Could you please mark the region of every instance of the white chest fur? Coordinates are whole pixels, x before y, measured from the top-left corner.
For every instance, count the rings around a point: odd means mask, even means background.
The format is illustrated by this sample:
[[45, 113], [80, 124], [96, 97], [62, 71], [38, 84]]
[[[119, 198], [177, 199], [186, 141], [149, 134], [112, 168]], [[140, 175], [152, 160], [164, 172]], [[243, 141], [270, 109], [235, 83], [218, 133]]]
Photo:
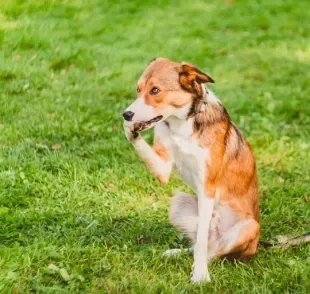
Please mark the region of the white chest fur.
[[169, 124], [171, 144], [171, 151], [173, 155], [174, 160], [176, 169], [185, 182], [195, 191], [197, 195], [204, 193], [204, 181], [206, 177], [206, 169], [208, 157], [208, 150], [200, 147], [197, 139], [192, 136], [193, 131], [192, 128], [192, 122], [190, 119], [185, 121], [177, 119], [169, 119]]

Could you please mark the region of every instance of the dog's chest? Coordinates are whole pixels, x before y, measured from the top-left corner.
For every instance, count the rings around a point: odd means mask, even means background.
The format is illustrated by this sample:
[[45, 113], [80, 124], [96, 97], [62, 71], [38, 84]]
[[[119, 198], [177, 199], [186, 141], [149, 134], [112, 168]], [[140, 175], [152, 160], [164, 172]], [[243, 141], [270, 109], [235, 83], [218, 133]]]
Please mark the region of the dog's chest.
[[185, 126], [183, 128], [179, 128], [180, 132], [174, 132], [172, 128], [170, 135], [171, 140], [172, 144], [172, 151], [176, 169], [185, 182], [198, 194], [203, 193], [204, 189], [204, 183], [206, 176], [206, 169], [208, 157], [208, 150], [200, 147], [199, 143], [196, 139], [192, 137], [192, 131]]

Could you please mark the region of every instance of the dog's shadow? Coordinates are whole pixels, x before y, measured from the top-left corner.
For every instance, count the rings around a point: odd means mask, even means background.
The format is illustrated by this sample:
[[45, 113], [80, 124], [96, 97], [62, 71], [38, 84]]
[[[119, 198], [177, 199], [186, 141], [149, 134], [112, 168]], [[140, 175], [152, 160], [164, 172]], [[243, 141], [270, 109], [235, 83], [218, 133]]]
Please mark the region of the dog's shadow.
[[180, 247], [188, 247], [190, 242], [170, 224], [168, 220], [162, 220], [155, 214], [149, 214], [144, 217], [132, 215], [130, 216], [124, 216], [111, 218], [105, 217], [100, 220], [101, 224], [98, 228], [100, 230], [95, 233], [102, 236], [102, 241], [107, 246], [122, 246], [126, 245], [128, 247], [133, 248], [149, 246], [161, 247], [166, 249]]

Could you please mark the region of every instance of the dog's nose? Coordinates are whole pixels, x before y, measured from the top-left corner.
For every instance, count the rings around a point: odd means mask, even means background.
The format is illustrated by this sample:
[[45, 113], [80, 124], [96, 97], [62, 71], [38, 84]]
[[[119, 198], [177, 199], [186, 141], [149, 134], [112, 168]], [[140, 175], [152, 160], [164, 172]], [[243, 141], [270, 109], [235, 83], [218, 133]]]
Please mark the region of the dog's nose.
[[130, 111], [126, 111], [122, 114], [124, 118], [126, 121], [131, 121], [134, 115], [134, 113]]

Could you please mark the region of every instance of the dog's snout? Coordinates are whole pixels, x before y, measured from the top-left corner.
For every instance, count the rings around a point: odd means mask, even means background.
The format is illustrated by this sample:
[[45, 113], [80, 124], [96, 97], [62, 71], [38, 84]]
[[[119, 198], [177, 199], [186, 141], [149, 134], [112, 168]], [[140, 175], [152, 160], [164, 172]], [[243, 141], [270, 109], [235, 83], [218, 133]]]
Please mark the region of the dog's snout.
[[126, 121], [131, 121], [134, 115], [135, 114], [131, 111], [126, 111], [122, 114], [124, 118]]

